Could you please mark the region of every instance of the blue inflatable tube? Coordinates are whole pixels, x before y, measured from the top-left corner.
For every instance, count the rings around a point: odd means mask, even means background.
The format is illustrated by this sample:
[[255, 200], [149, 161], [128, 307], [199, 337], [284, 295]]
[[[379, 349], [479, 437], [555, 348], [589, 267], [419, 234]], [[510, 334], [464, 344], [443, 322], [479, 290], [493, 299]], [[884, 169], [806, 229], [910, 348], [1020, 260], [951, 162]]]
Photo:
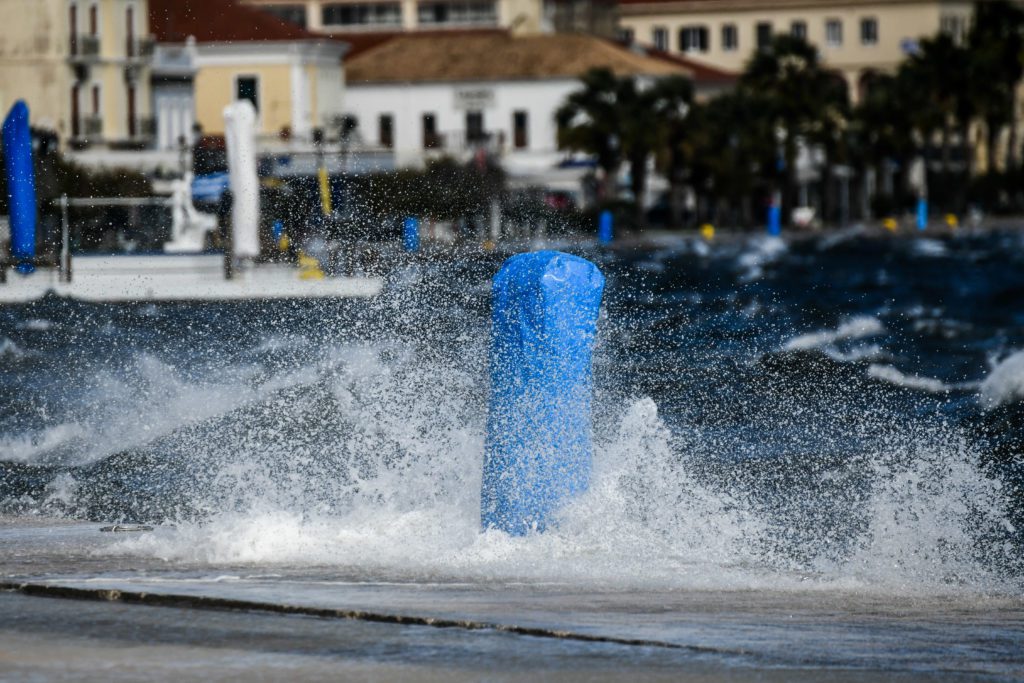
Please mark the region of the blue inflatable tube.
[[499, 529], [515, 536], [546, 529], [561, 506], [588, 487], [592, 465], [591, 408], [592, 381], [591, 360], [604, 281], [598, 267], [586, 260], [554, 250], [517, 255], [507, 260], [493, 281], [490, 371], [491, 387], [481, 495], [481, 521], [484, 529]]
[[36, 193], [28, 106], [20, 99], [12, 108], [2, 125], [2, 139], [9, 198], [11, 233], [11, 256], [16, 261], [18, 271], [26, 274], [33, 271], [36, 252]]

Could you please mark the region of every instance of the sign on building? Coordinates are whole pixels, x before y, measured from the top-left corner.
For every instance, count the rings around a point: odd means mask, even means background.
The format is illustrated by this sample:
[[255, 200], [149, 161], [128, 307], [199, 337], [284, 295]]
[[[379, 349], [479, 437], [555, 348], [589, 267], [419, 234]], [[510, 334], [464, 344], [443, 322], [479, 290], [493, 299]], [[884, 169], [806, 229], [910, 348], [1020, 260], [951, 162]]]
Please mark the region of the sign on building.
[[454, 93], [454, 108], [458, 110], [477, 111], [493, 107], [495, 100], [494, 91], [490, 88], [465, 88], [461, 89], [456, 89]]

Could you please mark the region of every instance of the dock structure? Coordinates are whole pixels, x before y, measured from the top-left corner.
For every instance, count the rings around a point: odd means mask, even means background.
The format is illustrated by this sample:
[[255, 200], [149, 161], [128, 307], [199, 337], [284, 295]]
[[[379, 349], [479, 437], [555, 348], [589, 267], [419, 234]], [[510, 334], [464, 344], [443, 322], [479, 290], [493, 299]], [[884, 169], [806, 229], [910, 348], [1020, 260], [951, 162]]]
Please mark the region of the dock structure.
[[59, 296], [95, 302], [160, 301], [193, 300], [206, 301], [227, 300], [307, 298], [359, 298], [377, 296], [383, 288], [383, 278], [362, 276], [303, 279], [300, 270], [286, 264], [258, 264], [236, 271], [231, 279], [224, 278], [224, 257], [220, 254], [196, 254], [164, 255], [75, 255], [74, 276], [68, 283], [58, 268], [40, 268], [31, 275], [10, 274], [0, 286], [0, 303], [24, 303], [36, 300], [51, 292]]

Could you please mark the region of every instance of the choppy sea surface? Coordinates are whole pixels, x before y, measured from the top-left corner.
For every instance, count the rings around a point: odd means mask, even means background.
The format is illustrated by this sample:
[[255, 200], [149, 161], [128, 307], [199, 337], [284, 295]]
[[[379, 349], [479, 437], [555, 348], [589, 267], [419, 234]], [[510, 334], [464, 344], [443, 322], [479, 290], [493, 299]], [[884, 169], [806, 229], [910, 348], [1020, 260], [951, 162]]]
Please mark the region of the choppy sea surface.
[[520, 539], [479, 530], [479, 493], [486, 407], [489, 282], [502, 260], [497, 256], [427, 261], [395, 269], [383, 296], [375, 300], [103, 305], [48, 298], [34, 304], [0, 308], [0, 515], [155, 523], [157, 530], [105, 545], [103, 553], [179, 567], [315, 568], [320, 574], [408, 582], [549, 583], [626, 591], [716, 590], [849, 591], [885, 595], [1018, 597], [1024, 583], [1024, 235], [1013, 231], [903, 238], [852, 232], [786, 241], [753, 237], [710, 243], [678, 236], [639, 249], [578, 250], [598, 263], [608, 280], [595, 359], [595, 470], [590, 491], [564, 510], [557, 530]]

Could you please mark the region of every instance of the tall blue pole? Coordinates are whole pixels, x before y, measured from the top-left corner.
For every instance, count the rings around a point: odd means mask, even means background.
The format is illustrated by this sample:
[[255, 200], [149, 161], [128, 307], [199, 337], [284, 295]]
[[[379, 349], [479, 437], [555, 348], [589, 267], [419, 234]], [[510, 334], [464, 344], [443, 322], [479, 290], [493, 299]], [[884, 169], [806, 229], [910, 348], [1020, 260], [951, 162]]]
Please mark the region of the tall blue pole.
[[768, 209], [767, 224], [767, 231], [770, 236], [776, 237], [781, 234], [781, 195], [777, 192], [773, 194], [771, 203]]
[[28, 106], [20, 99], [12, 107], [2, 126], [2, 137], [5, 169], [8, 186], [11, 232], [11, 255], [19, 272], [26, 274], [33, 272], [36, 249], [36, 193]]
[[613, 216], [611, 211], [607, 210], [603, 210], [599, 215], [598, 236], [598, 242], [603, 245], [610, 244], [613, 239]]
[[928, 221], [928, 201], [926, 197], [920, 196], [917, 203], [916, 220], [917, 229], [924, 231], [927, 227]]
[[493, 281], [490, 372], [491, 388], [483, 470], [481, 505], [481, 527], [501, 530], [515, 536], [548, 528], [561, 506], [588, 487], [592, 465], [591, 408], [592, 381], [591, 360], [604, 281], [599, 268], [585, 259], [555, 251], [543, 251], [517, 255], [507, 260]]
[[414, 217], [408, 217], [404, 219], [403, 228], [403, 245], [405, 250], [409, 252], [417, 252], [420, 246], [419, 223], [419, 219]]

